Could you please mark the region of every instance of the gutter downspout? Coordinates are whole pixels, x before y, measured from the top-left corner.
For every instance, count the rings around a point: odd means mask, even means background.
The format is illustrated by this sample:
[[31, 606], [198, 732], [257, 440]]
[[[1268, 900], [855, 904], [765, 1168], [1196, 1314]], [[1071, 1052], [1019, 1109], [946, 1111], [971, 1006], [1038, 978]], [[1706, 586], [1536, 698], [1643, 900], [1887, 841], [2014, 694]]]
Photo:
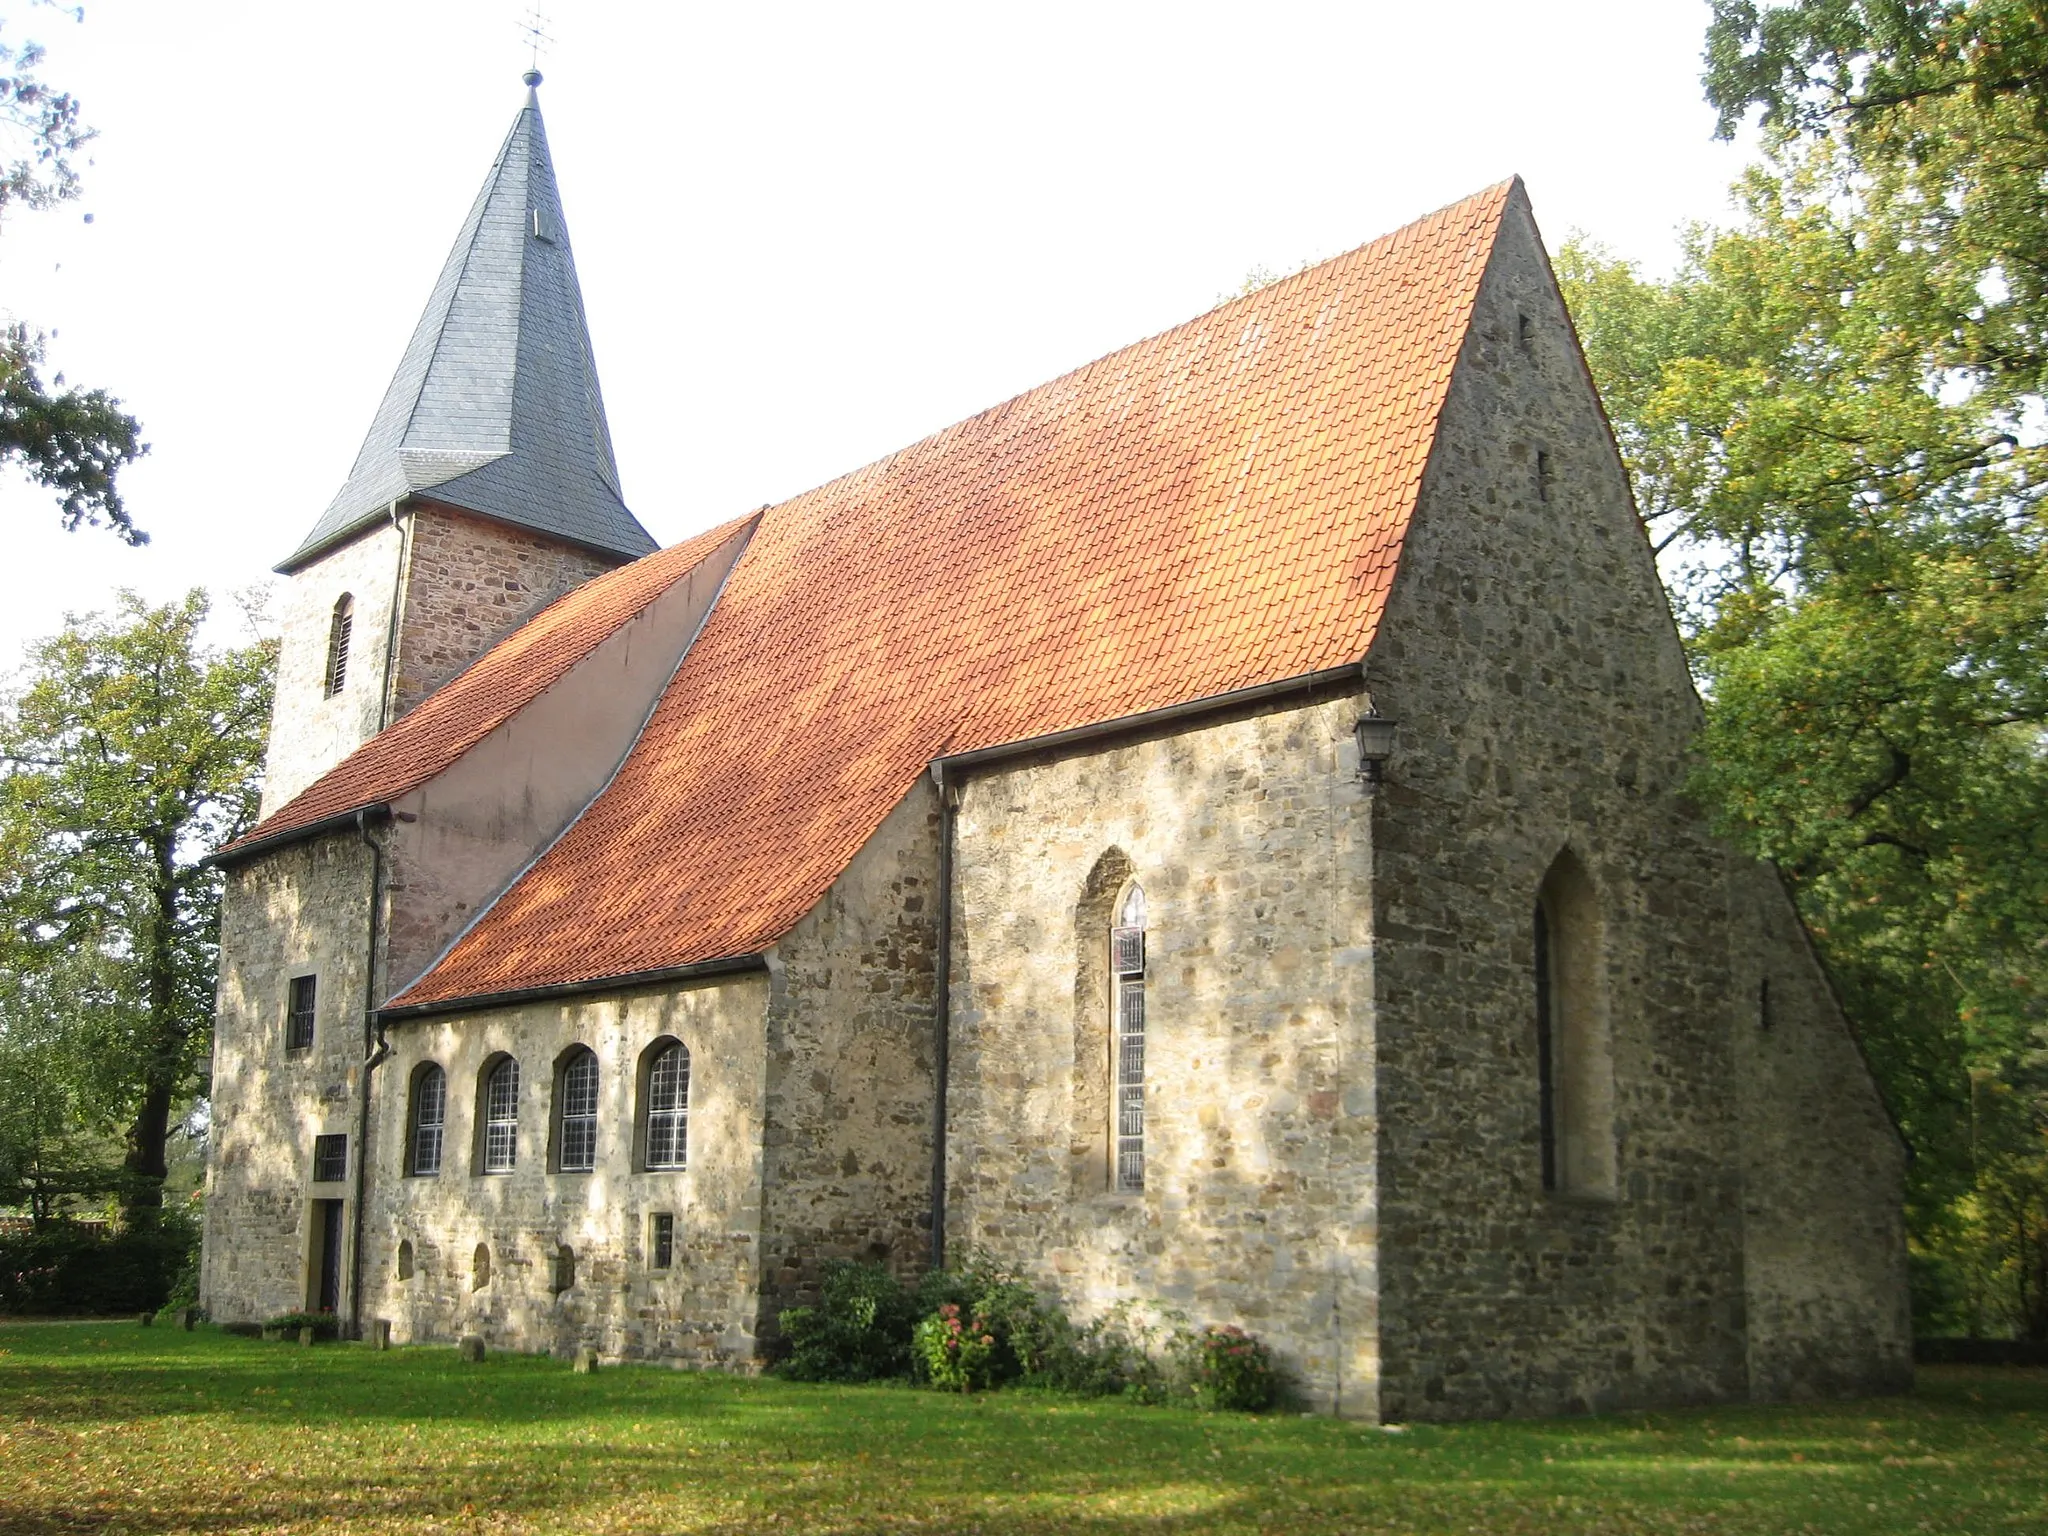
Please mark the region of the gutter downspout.
[[375, 983], [383, 867], [382, 848], [370, 834], [368, 809], [356, 812], [357, 833], [371, 854], [371, 878], [364, 983], [363, 1042], [365, 1055], [362, 1063], [353, 1173], [353, 1207], [349, 1301], [351, 1338], [362, 1338], [362, 1311], [363, 1245], [372, 1073], [390, 1053], [375, 1003]]
[[958, 794], [958, 781], [949, 782], [944, 765], [935, 759], [929, 768], [940, 798], [940, 832], [937, 887], [937, 924], [934, 997], [934, 1036], [933, 1153], [931, 1193], [930, 1267], [943, 1270], [945, 1262], [948, 1088], [950, 1031], [950, 967], [954, 825]]

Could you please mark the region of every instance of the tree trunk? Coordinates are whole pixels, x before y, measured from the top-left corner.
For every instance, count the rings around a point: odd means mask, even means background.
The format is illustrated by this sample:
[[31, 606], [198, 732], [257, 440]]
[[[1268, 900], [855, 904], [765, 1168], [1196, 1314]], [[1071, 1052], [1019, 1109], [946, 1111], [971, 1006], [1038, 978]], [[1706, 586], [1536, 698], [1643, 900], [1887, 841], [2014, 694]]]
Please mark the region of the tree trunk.
[[147, 1008], [144, 1047], [146, 1065], [142, 1096], [127, 1138], [126, 1170], [129, 1176], [122, 1198], [127, 1225], [153, 1224], [161, 1210], [174, 1094], [187, 1029], [178, 1015], [175, 937], [178, 899], [172, 834], [158, 831], [151, 839], [152, 868], [150, 928], [144, 949]]

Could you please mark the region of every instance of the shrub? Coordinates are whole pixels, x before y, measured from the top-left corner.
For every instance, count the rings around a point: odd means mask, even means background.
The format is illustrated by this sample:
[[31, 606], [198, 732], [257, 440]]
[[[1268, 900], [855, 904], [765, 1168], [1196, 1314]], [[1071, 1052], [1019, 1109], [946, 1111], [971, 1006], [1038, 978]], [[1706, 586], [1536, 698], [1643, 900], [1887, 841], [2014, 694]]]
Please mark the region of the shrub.
[[1266, 1345], [1236, 1326], [1212, 1326], [1196, 1331], [1180, 1330], [1172, 1346], [1193, 1398], [1203, 1408], [1255, 1412], [1271, 1407], [1278, 1396], [1279, 1378]]
[[862, 1381], [906, 1375], [910, 1368], [911, 1336], [919, 1310], [916, 1302], [885, 1266], [873, 1263], [840, 1262], [826, 1266], [819, 1305], [786, 1308], [778, 1319], [786, 1355], [775, 1367], [776, 1373], [790, 1379], [812, 1381]]
[[913, 1349], [923, 1379], [939, 1389], [966, 1392], [994, 1385], [997, 1344], [992, 1321], [978, 1312], [963, 1314], [960, 1304], [951, 1301], [942, 1303], [937, 1312], [921, 1320], [915, 1327]]
[[0, 1238], [0, 1313], [27, 1315], [117, 1315], [155, 1312], [165, 1303], [182, 1268], [197, 1248], [197, 1235], [191, 1223], [165, 1211], [162, 1221], [113, 1234], [64, 1220], [47, 1223], [40, 1230]]

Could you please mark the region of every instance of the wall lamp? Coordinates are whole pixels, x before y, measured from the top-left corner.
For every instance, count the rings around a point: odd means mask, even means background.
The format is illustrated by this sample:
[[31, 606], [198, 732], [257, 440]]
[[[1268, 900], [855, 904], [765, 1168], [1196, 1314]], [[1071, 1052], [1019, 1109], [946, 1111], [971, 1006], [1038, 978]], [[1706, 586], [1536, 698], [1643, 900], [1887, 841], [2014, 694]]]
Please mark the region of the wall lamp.
[[1369, 786], [1382, 782], [1384, 764], [1393, 751], [1397, 728], [1396, 721], [1382, 718], [1374, 708], [1356, 722], [1360, 775]]

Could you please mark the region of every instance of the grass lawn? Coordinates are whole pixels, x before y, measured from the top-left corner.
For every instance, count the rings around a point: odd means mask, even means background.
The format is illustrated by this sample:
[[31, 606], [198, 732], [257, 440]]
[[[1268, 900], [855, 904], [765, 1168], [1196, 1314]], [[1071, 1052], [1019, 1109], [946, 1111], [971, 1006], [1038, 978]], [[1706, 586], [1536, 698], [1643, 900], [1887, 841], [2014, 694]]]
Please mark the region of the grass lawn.
[[2048, 1371], [1925, 1369], [1915, 1397], [1815, 1406], [1663, 1412], [1578, 1420], [1383, 1430], [1300, 1417], [1230, 1417], [1020, 1393], [964, 1399], [894, 1387], [833, 1388], [624, 1367], [579, 1377], [557, 1361], [504, 1355], [465, 1367], [450, 1348], [372, 1352], [356, 1344], [306, 1348], [122, 1322], [0, 1326], [0, 1533], [507, 1530], [1085, 1532], [1969, 1532], [2048, 1532]]

